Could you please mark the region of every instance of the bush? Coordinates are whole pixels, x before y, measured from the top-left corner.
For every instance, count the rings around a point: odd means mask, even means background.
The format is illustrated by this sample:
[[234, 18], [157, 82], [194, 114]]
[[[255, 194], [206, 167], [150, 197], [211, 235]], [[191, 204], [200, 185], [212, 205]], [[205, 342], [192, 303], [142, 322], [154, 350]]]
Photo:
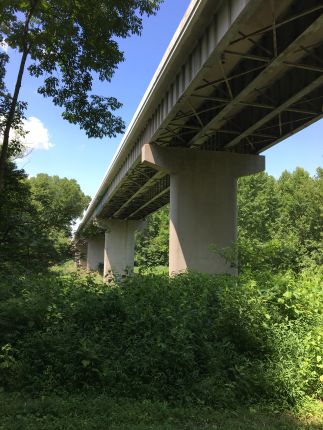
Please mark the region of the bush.
[[297, 275], [286, 273], [253, 279], [246, 275], [239, 279], [227, 276], [209, 276], [191, 273], [170, 279], [160, 275], [133, 276], [119, 283], [108, 286], [96, 283], [91, 277], [83, 278], [77, 275], [19, 276], [15, 279], [1, 279], [0, 328], [1, 349], [0, 354], [0, 374], [2, 387], [8, 390], [48, 391], [90, 388], [103, 389], [110, 395], [175, 401], [198, 402], [213, 405], [229, 406], [234, 402], [245, 403], [266, 401], [282, 406], [300, 403], [307, 395], [321, 395], [320, 387], [319, 326], [321, 321], [319, 269]]

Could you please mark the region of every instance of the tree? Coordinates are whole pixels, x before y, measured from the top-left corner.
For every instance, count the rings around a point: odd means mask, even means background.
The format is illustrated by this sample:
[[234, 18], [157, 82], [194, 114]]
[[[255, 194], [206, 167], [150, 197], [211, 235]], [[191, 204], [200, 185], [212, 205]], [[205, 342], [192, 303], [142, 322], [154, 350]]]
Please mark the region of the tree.
[[[265, 173], [240, 178], [238, 182], [238, 241], [237, 246], [225, 250], [214, 247], [214, 250], [232, 262], [236, 262], [237, 252], [240, 270], [264, 271], [268, 270], [271, 272], [289, 269], [298, 271], [310, 263], [322, 264], [323, 250], [322, 240], [323, 222], [323, 169], [317, 169], [317, 176], [311, 177], [303, 168], [297, 168], [293, 173], [285, 171], [278, 180]], [[168, 211], [167, 207], [149, 216], [145, 230], [138, 234], [136, 260], [140, 266], [145, 267], [160, 265], [167, 265], [168, 257]]]
[[283, 240], [293, 242], [298, 258], [298, 264], [302, 265], [308, 256], [312, 255], [322, 263], [322, 254], [323, 208], [323, 182], [322, 169], [318, 168], [316, 176], [312, 177], [303, 168], [298, 168], [293, 172], [283, 172], [277, 183], [278, 187], [279, 198], [281, 202], [281, 208], [274, 227], [275, 235]]
[[[322, 221], [323, 183], [323, 179], [321, 175], [322, 169], [317, 169], [317, 177], [311, 178], [308, 172], [301, 168], [298, 168], [292, 173], [284, 171], [278, 181], [278, 189], [280, 200], [284, 202], [283, 207], [279, 214], [277, 224], [288, 230], [294, 231], [298, 235], [300, 243], [304, 244], [308, 241], [312, 241], [316, 242], [320, 240], [320, 235], [323, 226]], [[278, 233], [282, 233], [281, 229]]]
[[61, 179], [56, 176], [52, 177], [41, 173], [37, 177], [29, 179], [23, 170], [18, 170], [13, 162], [7, 163], [8, 173], [5, 178], [5, 185], [4, 192], [0, 194], [0, 268], [16, 266], [32, 269], [45, 269], [49, 266], [62, 261], [70, 256], [71, 240], [70, 240], [72, 225], [76, 218], [80, 216], [91, 199], [83, 193], [75, 180]]
[[[13, 158], [21, 154], [23, 151], [22, 139], [26, 133], [23, 128], [23, 121], [25, 118], [24, 114], [27, 104], [24, 102], [17, 102], [15, 112], [12, 120], [10, 142], [8, 141], [7, 158]], [[3, 138], [6, 125], [6, 117], [12, 102], [12, 98], [5, 85], [6, 66], [9, 60], [8, 54], [0, 51], [0, 139]]]
[[136, 262], [139, 266], [144, 268], [168, 265], [169, 232], [169, 207], [165, 206], [148, 217], [146, 226], [143, 231], [138, 231], [136, 238]]
[[5, 40], [8, 45], [22, 53], [13, 96], [6, 114], [0, 158], [0, 191], [3, 187], [5, 162], [8, 158], [9, 136], [17, 110], [19, 94], [28, 56], [32, 62], [28, 67], [30, 75], [43, 78], [43, 84], [37, 91], [45, 97], [51, 97], [55, 105], [65, 108], [61, 116], [71, 123], [80, 125], [90, 137], [114, 136], [124, 130], [124, 124], [121, 118], [112, 113], [122, 105], [115, 97], [100, 97], [92, 93], [93, 73], [102, 81], [110, 81], [117, 66], [124, 58], [115, 38], [124, 38], [132, 34], [140, 34], [142, 27], [142, 14], [154, 14], [162, 0], [81, 0], [77, 1], [63, 0], [2, 0], [0, 6], [0, 42]]
[[279, 210], [279, 200], [277, 190], [277, 184], [275, 178], [265, 173], [260, 173], [256, 175], [252, 175], [240, 178], [238, 182], [237, 205], [238, 203], [238, 234], [241, 240], [252, 239], [257, 239], [263, 242], [270, 239], [272, 235], [272, 222], [277, 218]]
[[266, 268], [271, 270], [292, 269], [297, 271], [310, 261], [320, 263], [322, 252], [322, 243], [320, 233], [323, 227], [322, 209], [323, 191], [322, 169], [318, 169], [316, 177], [311, 177], [303, 168], [297, 168], [293, 173], [284, 171], [278, 180], [264, 173], [239, 179], [238, 200], [238, 222], [240, 255], [239, 260], [241, 268], [248, 268], [252, 270], [262, 270]]
[[56, 253], [52, 242], [49, 238], [46, 230], [39, 219], [37, 211], [32, 202], [30, 189], [25, 172], [17, 169], [14, 163], [7, 162], [7, 174], [5, 178], [5, 183], [4, 192], [0, 193], [0, 269], [4, 269], [8, 264], [10, 269], [14, 267], [34, 268], [45, 267], [57, 259]]
[[82, 216], [83, 211], [88, 205], [91, 199], [83, 193], [77, 181], [73, 179], [61, 178], [42, 173], [28, 180], [31, 193], [31, 200], [43, 229], [47, 232], [47, 236], [51, 241], [55, 249], [58, 262], [71, 256], [71, 245], [72, 227], [76, 219]]
[[34, 177], [31, 177], [28, 181], [30, 187], [32, 199], [34, 205], [44, 226], [50, 229], [58, 230], [64, 233], [67, 237], [71, 236], [72, 226], [75, 220], [82, 215], [83, 212], [90, 202], [91, 198], [83, 193], [79, 185], [75, 179], [60, 178], [57, 176], [51, 176], [41, 173]]

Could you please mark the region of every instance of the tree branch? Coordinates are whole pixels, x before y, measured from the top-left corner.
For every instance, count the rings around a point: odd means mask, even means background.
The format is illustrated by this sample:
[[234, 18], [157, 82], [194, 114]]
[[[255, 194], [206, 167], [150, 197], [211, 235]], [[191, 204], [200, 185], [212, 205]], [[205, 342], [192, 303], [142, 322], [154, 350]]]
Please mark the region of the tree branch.
[[30, 47], [28, 44], [28, 40], [29, 26], [39, 0], [34, 0], [31, 9], [28, 14], [25, 22], [23, 35], [24, 39], [24, 44], [18, 73], [13, 96], [12, 100], [6, 121], [6, 124], [3, 136], [3, 141], [1, 149], [0, 160], [0, 191], [4, 189], [5, 171], [6, 163], [8, 158], [9, 136], [15, 114], [24, 71], [27, 57], [30, 51]]

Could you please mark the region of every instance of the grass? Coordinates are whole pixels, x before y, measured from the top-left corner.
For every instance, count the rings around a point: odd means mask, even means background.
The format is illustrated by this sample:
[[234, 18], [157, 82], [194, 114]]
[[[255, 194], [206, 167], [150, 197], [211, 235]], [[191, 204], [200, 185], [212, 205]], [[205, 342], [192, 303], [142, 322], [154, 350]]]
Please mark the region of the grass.
[[53, 266], [52, 266], [50, 270], [55, 273], [74, 273], [78, 271], [75, 261], [71, 260], [69, 260], [61, 264]]
[[[78, 273], [80, 277], [86, 278], [89, 273], [87, 270], [81, 268], [77, 268], [76, 264], [73, 260], [69, 260], [61, 265], [55, 265], [49, 270], [54, 273], [61, 274], [65, 274]], [[135, 266], [134, 269], [134, 273], [137, 274], [141, 273], [144, 274], [168, 275], [168, 266], [157, 266], [149, 268], [141, 269], [140, 271], [139, 267]], [[103, 277], [98, 272], [92, 271], [91, 275], [98, 283], [102, 283]]]
[[69, 260], [64, 263], [60, 265], [55, 265], [50, 268], [50, 272], [58, 274], [78, 274], [81, 278], [85, 279], [90, 275], [92, 279], [93, 279], [98, 283], [102, 283], [103, 277], [102, 275], [95, 271], [88, 271], [85, 269], [76, 266], [76, 265], [75, 261], [71, 260]]
[[135, 267], [134, 269], [134, 273], [150, 274], [159, 275], [168, 275], [169, 271], [169, 270], [168, 266], [163, 266], [159, 265], [161, 266], [155, 266], [148, 268], [140, 269], [139, 267]]
[[323, 428], [323, 409], [322, 404], [312, 403], [313, 413], [301, 418], [289, 413], [276, 413], [256, 408], [241, 408], [235, 411], [216, 410], [202, 406], [188, 407], [175, 407], [164, 402], [138, 401], [123, 399], [112, 399], [103, 394], [86, 393], [75, 395], [52, 395], [33, 398], [17, 393], [0, 393], [0, 430], [111, 430], [204, 430], [318, 430]]

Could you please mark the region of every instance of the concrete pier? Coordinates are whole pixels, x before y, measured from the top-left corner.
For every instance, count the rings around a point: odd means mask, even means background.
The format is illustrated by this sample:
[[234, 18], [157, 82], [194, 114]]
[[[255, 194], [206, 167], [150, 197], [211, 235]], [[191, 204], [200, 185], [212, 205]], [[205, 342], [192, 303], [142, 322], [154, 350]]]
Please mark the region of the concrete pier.
[[[123, 222], [142, 219], [170, 202], [170, 273], [178, 273], [188, 268], [207, 273], [227, 272], [234, 273], [234, 269], [210, 249], [230, 246], [236, 239], [236, 179], [241, 176], [255, 173], [264, 170], [264, 160], [259, 154], [322, 118], [322, 101], [323, 69], [319, 59], [323, 57], [323, 13], [318, 1], [281, 0], [277, 1], [259, 0], [192, 0], [161, 61], [126, 131], [101, 183], [76, 232], [76, 237], [81, 240], [96, 218]], [[126, 228], [120, 228], [120, 233], [111, 233], [111, 240], [107, 240], [107, 257], [106, 268], [116, 267], [118, 271], [133, 263], [120, 243], [129, 243], [133, 249], [132, 239], [127, 240]], [[112, 250], [112, 243], [116, 243], [116, 251]]]
[[87, 267], [87, 247], [85, 246], [81, 249], [80, 253], [79, 264], [82, 269], [86, 269]]
[[142, 149], [142, 161], [157, 168], [168, 171], [170, 175], [170, 228], [169, 251], [169, 273], [173, 275], [189, 269], [205, 273], [235, 273], [235, 269], [214, 251], [214, 248], [223, 248], [228, 247], [236, 241], [236, 190], [238, 177], [264, 171], [265, 163], [264, 157], [255, 155], [247, 155], [224, 152], [204, 151], [195, 151], [179, 148], [163, 148], [147, 144]]
[[135, 235], [135, 231], [140, 227], [141, 221], [117, 220], [100, 220], [100, 226], [105, 228], [104, 259], [104, 279], [107, 280], [114, 275], [123, 275], [133, 271], [134, 263]]
[[104, 262], [104, 244], [105, 240], [104, 235], [101, 235], [96, 237], [88, 239], [87, 250], [87, 270], [94, 271], [98, 271], [100, 264], [101, 266]]
[[75, 261], [78, 268], [87, 269], [87, 242], [83, 241], [80, 241], [75, 244]]

